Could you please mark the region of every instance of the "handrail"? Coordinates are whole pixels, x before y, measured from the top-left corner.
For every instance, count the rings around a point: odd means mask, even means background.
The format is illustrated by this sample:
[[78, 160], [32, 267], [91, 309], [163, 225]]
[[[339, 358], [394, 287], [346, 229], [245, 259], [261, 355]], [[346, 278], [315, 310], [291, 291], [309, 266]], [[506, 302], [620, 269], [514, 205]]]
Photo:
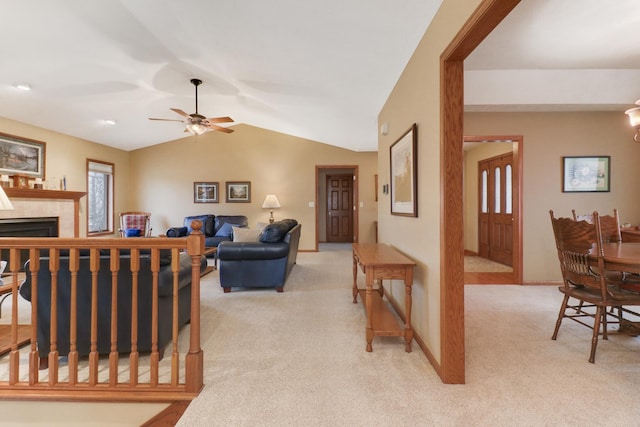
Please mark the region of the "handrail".
[[[51, 400], [142, 401], [172, 401], [193, 399], [203, 387], [203, 354], [200, 341], [200, 277], [201, 257], [204, 251], [204, 237], [200, 230], [202, 225], [200, 221], [194, 221], [192, 234], [183, 238], [149, 237], [125, 238], [62, 238], [10, 237], [0, 238], [0, 250], [9, 255], [5, 276], [11, 280], [11, 341], [9, 355], [0, 356], [0, 398]], [[160, 361], [164, 348], [158, 348], [158, 288], [161, 250], [169, 250], [172, 255], [170, 267], [173, 276], [171, 342], [167, 347], [167, 357]], [[137, 288], [149, 284], [138, 283], [140, 275], [140, 260], [145, 257], [149, 258], [152, 281], [151, 339], [152, 346], [150, 354], [140, 354], [137, 350], [138, 312]], [[111, 331], [109, 337], [100, 336], [101, 340], [111, 340], [110, 354], [99, 354], [97, 349], [98, 333], [98, 271], [100, 267], [100, 254], [106, 251], [110, 254], [111, 293]], [[179, 255], [186, 252], [191, 259], [191, 289], [188, 349], [180, 355], [178, 307], [178, 282], [180, 267]], [[118, 285], [119, 274], [131, 274], [131, 347], [127, 363], [117, 347]], [[46, 361], [40, 360], [38, 344], [38, 314], [38, 271], [48, 266], [51, 273], [50, 324], [48, 357]], [[25, 249], [29, 254], [29, 272], [32, 282], [30, 344], [22, 347], [18, 346], [19, 288], [23, 275], [20, 255]], [[78, 290], [91, 287], [91, 344], [88, 358], [78, 357], [76, 342]], [[71, 298], [70, 309], [69, 351], [67, 363], [61, 362], [57, 347], [58, 319], [57, 292], [60, 286], [69, 286]], [[80, 255], [81, 251], [88, 260], [91, 277], [90, 283], [79, 279]], [[59, 283], [60, 260], [68, 257], [68, 283]], [[120, 272], [121, 251], [129, 251], [130, 271]]]

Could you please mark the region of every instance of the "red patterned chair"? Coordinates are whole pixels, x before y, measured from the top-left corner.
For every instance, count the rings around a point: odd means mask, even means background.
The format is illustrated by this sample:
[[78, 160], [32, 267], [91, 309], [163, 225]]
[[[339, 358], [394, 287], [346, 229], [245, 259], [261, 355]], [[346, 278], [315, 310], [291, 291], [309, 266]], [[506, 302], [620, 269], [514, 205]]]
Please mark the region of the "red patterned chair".
[[150, 212], [137, 211], [135, 212], [121, 212], [120, 215], [120, 230], [119, 228], [120, 237], [146, 237], [151, 235]]

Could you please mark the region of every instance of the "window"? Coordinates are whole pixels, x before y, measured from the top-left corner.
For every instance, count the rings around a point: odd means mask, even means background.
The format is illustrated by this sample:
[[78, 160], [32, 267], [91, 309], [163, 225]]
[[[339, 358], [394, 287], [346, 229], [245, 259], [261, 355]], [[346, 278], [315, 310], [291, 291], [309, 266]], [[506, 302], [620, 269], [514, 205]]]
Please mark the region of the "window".
[[95, 160], [87, 159], [87, 202], [88, 220], [87, 231], [88, 235], [103, 234], [113, 233], [113, 190], [114, 164]]

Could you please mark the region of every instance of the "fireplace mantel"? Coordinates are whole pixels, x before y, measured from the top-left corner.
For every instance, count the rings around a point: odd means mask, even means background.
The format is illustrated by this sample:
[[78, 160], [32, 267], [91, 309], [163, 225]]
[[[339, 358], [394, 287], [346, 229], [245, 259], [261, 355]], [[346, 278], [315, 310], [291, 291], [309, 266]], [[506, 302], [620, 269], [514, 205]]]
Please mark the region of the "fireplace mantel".
[[34, 189], [4, 188], [5, 192], [9, 198], [30, 198], [53, 199], [69, 199], [79, 201], [80, 198], [86, 195], [86, 192], [69, 191]]
[[[17, 203], [23, 202], [39, 202], [52, 201], [62, 203], [69, 203], [73, 200], [73, 219], [69, 218], [66, 214], [68, 220], [73, 221], [68, 223], [73, 230], [73, 237], [79, 237], [79, 217], [80, 209], [79, 202], [82, 197], [86, 195], [86, 192], [55, 190], [33, 189], [4, 188], [5, 192], [9, 198]], [[61, 227], [71, 233], [71, 229], [63, 225], [68, 222], [62, 219]], [[7, 217], [11, 211], [2, 211], [1, 217]], [[26, 205], [22, 208], [30, 211], [33, 209]], [[33, 215], [25, 215], [24, 212], [20, 212], [21, 216], [29, 217]], [[61, 231], [61, 238], [67, 233], [62, 230]], [[35, 215], [39, 217], [44, 215]]]

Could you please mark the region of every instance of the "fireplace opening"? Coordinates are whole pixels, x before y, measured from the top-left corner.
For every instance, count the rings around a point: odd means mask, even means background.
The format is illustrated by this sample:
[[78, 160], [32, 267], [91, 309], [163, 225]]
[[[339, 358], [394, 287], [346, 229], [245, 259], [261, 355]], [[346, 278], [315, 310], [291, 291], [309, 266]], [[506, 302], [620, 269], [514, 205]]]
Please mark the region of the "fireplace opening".
[[[0, 219], [0, 237], [59, 237], [59, 217], [38, 217], [36, 218], [12, 218]], [[29, 257], [29, 251], [25, 249], [20, 251], [20, 264], [22, 267]], [[9, 260], [9, 250], [3, 249], [0, 253], [0, 259], [5, 260]]]

